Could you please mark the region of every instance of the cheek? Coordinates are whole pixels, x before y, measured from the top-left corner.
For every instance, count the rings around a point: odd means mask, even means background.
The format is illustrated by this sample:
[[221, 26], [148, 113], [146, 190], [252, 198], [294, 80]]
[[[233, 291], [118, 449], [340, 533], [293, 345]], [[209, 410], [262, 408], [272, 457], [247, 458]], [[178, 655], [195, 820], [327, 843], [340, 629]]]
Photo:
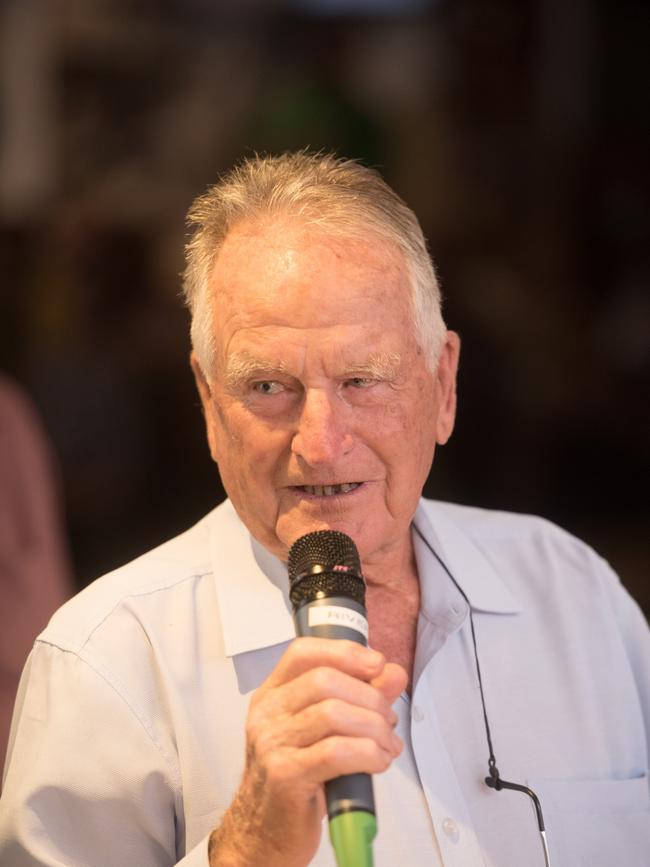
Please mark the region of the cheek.
[[223, 472], [224, 467], [228, 464], [230, 457], [230, 453], [236, 440], [226, 414], [220, 404], [213, 403], [209, 417], [208, 432], [211, 453], [214, 460]]
[[286, 434], [279, 427], [263, 422], [240, 406], [235, 405], [224, 409], [219, 407], [214, 415], [215, 436], [215, 459], [219, 465], [222, 473], [227, 473], [235, 484], [248, 477], [258, 484], [265, 481], [277, 465], [285, 447]]
[[434, 439], [434, 422], [435, 414], [432, 410], [431, 398], [428, 394], [421, 399], [397, 400], [386, 405], [377, 419], [377, 432], [381, 435], [390, 436], [392, 442], [396, 448], [406, 450], [417, 447], [418, 444], [427, 442]]
[[392, 477], [407, 485], [422, 485], [427, 477], [433, 457], [435, 445], [435, 412], [431, 402], [433, 397], [427, 393], [422, 400], [400, 402], [387, 406], [382, 418], [376, 429], [377, 440], [389, 466], [389, 472]]

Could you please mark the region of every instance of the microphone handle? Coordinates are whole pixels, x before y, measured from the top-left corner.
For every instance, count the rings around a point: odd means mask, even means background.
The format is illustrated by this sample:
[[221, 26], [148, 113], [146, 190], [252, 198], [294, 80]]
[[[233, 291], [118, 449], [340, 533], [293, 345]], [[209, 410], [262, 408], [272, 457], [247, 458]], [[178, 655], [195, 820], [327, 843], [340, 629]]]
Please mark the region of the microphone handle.
[[[356, 773], [341, 776], [326, 782], [325, 787], [330, 833], [336, 856], [338, 867], [372, 867], [373, 863], [371, 844], [377, 830], [373, 789], [371, 776], [365, 773]], [[337, 639], [348, 639], [367, 647], [368, 628], [365, 608], [348, 597], [323, 597], [304, 604], [294, 612], [294, 621], [297, 635]]]

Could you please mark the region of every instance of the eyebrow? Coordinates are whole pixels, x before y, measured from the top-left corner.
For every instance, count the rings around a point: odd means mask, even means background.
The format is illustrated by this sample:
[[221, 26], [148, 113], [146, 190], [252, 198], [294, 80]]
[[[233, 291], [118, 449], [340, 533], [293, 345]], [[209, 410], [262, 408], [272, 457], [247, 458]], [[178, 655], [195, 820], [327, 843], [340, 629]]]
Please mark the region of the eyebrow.
[[379, 353], [370, 355], [363, 363], [351, 365], [348, 371], [347, 375], [356, 374], [364, 374], [377, 379], [393, 380], [397, 377], [397, 373], [401, 363], [401, 356], [397, 353]]
[[[257, 358], [247, 353], [243, 353], [230, 356], [226, 365], [225, 378], [226, 389], [236, 391], [242, 384], [254, 377], [258, 377], [271, 379], [280, 374], [289, 374], [288, 364], [281, 359], [271, 362]], [[401, 362], [401, 356], [397, 353], [376, 353], [368, 356], [366, 360], [345, 366], [340, 374], [343, 378], [357, 376], [391, 381], [396, 379]]]
[[248, 354], [237, 354], [229, 357], [226, 365], [225, 378], [226, 387], [230, 390], [235, 390], [252, 377], [271, 378], [275, 375], [287, 373], [287, 364], [281, 360], [274, 362], [265, 361]]

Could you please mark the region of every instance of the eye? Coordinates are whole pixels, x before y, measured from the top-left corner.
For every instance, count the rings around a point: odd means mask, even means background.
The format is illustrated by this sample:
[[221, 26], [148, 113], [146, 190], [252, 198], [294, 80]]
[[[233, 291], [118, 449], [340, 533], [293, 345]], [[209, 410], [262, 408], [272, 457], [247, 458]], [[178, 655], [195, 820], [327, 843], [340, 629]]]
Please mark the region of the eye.
[[367, 388], [371, 386], [375, 383], [375, 380], [369, 378], [361, 377], [352, 377], [346, 381], [346, 385], [355, 388], [360, 389]]
[[277, 381], [264, 380], [264, 381], [255, 382], [252, 386], [253, 391], [259, 394], [266, 395], [274, 395], [280, 393], [284, 390], [284, 385]]

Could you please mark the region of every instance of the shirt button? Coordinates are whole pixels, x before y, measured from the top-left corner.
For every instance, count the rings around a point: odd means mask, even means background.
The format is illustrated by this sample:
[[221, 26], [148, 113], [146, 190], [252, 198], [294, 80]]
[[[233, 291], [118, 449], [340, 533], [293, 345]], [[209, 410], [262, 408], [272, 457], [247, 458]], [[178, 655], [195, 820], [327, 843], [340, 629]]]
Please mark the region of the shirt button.
[[442, 824], [442, 828], [445, 835], [454, 843], [458, 841], [460, 834], [458, 826], [456, 822], [448, 817], [443, 820]]
[[422, 721], [424, 718], [424, 713], [420, 706], [414, 704], [412, 711], [412, 716], [415, 721], [418, 722]]

